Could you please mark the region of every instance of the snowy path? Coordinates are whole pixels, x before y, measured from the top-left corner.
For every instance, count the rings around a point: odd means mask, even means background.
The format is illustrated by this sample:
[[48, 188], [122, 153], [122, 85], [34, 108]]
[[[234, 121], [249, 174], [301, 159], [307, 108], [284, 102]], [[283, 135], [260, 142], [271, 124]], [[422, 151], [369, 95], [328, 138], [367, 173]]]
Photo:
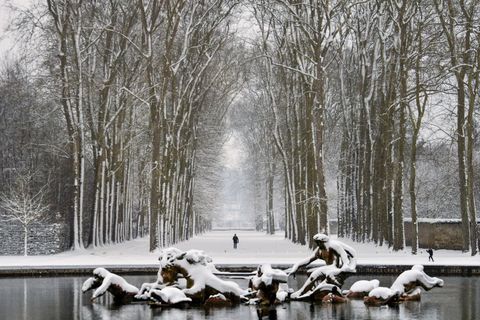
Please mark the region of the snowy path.
[[[202, 249], [213, 258], [215, 264], [256, 264], [268, 262], [275, 264], [291, 264], [311, 254], [311, 250], [304, 246], [296, 245], [283, 238], [283, 233], [271, 235], [250, 231], [214, 231], [175, 245], [181, 250], [195, 249]], [[158, 254], [148, 252], [148, 237], [116, 245], [73, 252], [73, 251], [47, 256], [0, 256], [0, 267], [53, 266], [87, 266], [110, 265], [156, 265]], [[408, 250], [401, 252], [393, 252], [384, 247], [377, 247], [372, 244], [360, 244], [347, 240], [343, 240], [357, 250], [358, 258], [358, 264], [363, 265], [377, 264], [382, 265], [409, 265], [418, 263], [428, 265], [451, 265], [480, 266], [480, 256], [471, 257], [468, 253], [462, 253], [458, 251], [446, 250], [439, 250], [434, 253], [435, 263], [429, 263], [425, 250], [421, 250], [418, 256], [411, 255]], [[239, 246], [237, 250], [232, 249], [232, 234], [236, 232], [240, 240]]]

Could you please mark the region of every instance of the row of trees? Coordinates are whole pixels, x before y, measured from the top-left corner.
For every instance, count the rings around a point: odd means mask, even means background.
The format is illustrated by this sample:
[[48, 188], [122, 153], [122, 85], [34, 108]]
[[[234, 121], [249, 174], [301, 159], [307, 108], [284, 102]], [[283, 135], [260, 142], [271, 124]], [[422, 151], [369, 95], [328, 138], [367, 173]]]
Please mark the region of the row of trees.
[[[478, 106], [478, 80], [480, 62], [477, 48], [480, 38], [474, 26], [479, 20], [480, 1], [389, 1], [382, 3], [368, 3], [357, 8], [352, 14], [353, 23], [350, 32], [355, 39], [354, 46], [342, 49], [348, 53], [340, 56], [339, 94], [345, 111], [342, 147], [342, 160], [339, 165], [339, 218], [342, 222], [340, 233], [359, 239], [372, 239], [380, 244], [385, 241], [398, 251], [404, 247], [403, 221], [405, 206], [403, 199], [408, 189], [412, 225], [412, 252], [416, 253], [418, 248], [416, 159], [417, 149], [427, 107], [440, 109], [435, 100], [442, 94], [446, 97], [445, 104], [456, 103], [456, 126], [454, 139], [456, 143], [458, 172], [459, 210], [463, 228], [464, 250], [471, 249], [472, 255], [477, 253], [477, 225], [475, 208], [473, 147], [475, 138], [473, 113]], [[406, 180], [405, 167], [408, 167], [408, 188]]]
[[24, 67], [25, 60], [5, 63], [0, 67], [0, 137], [0, 212], [0, 220], [7, 225], [16, 224], [24, 230], [24, 241], [23, 245], [25, 256], [28, 252], [28, 232], [33, 224], [48, 223], [61, 219], [60, 213], [68, 210], [68, 202], [71, 198], [69, 191], [69, 181], [63, 178], [68, 174], [68, 155], [62, 147], [64, 142], [60, 118], [57, 112], [51, 106], [50, 101], [43, 93], [41, 88], [37, 87]]
[[[478, 110], [480, 58], [478, 47], [480, 43], [480, 1], [406, 1], [317, 1], [301, 2], [280, 0], [255, 2], [251, 7], [261, 33], [254, 49], [261, 58], [256, 61], [258, 73], [250, 96], [257, 107], [257, 125], [264, 129], [256, 132], [266, 144], [275, 143], [277, 151], [266, 154], [264, 163], [278, 163], [282, 165], [285, 190], [285, 214], [286, 236], [296, 242], [306, 243], [317, 230], [328, 232], [325, 177], [328, 172], [323, 156], [325, 145], [330, 150], [328, 155], [337, 160], [337, 183], [336, 206], [340, 236], [348, 236], [360, 241], [372, 240], [380, 245], [385, 243], [397, 250], [404, 248], [404, 218], [406, 211], [411, 216], [413, 228], [412, 250], [415, 254], [418, 248], [417, 205], [418, 184], [416, 169], [419, 144], [425, 144], [424, 116], [447, 110], [455, 114], [456, 126], [452, 140], [456, 142], [457, 164], [458, 211], [463, 225], [464, 249], [477, 254], [477, 226], [475, 204], [475, 166], [474, 151], [478, 146], [475, 114]], [[449, 116], [440, 125], [447, 133], [450, 129]]]
[[[235, 47], [229, 27], [228, 15], [236, 3], [221, 1], [110, 1], [108, 5], [79, 1], [60, 1], [48, 0], [48, 12], [57, 38], [50, 43], [56, 43], [58, 52], [56, 80], [67, 125], [73, 158], [74, 196], [74, 247], [82, 247], [85, 242], [82, 238], [85, 214], [90, 216], [89, 242], [95, 245], [129, 239], [132, 235], [133, 200], [140, 193], [146, 198], [137, 221], [139, 230], [148, 226], [151, 250], [185, 239], [208, 225], [202, 214], [195, 212], [193, 205], [196, 164], [199, 141], [210, 133], [198, 125], [217, 125], [238, 83], [231, 75], [235, 67]], [[85, 208], [85, 158], [90, 151], [93, 167], [91, 208]]]
[[[200, 1], [178, 0], [129, 1], [113, 0], [106, 2], [47, 0], [21, 14], [17, 22], [17, 31], [33, 30], [32, 43], [39, 43], [37, 55], [34, 59], [34, 72], [43, 81], [33, 83], [55, 108], [55, 124], [63, 127], [56, 133], [62, 138], [56, 143], [51, 139], [48, 144], [64, 151], [66, 170], [60, 177], [66, 180], [67, 198], [52, 190], [67, 205], [61, 210], [71, 228], [73, 249], [79, 249], [89, 245], [97, 246], [127, 240], [150, 233], [150, 250], [186, 239], [194, 233], [201, 232], [211, 225], [209, 213], [217, 206], [212, 200], [220, 185], [212, 180], [214, 175], [204, 174], [219, 162], [224, 130], [224, 114], [243, 81], [239, 62], [243, 53], [231, 30], [232, 11], [237, 5], [236, 1], [210, 0]], [[8, 138], [14, 145], [18, 139], [11, 134]], [[39, 106], [29, 106], [31, 110], [39, 111]], [[18, 171], [18, 164], [13, 164], [11, 168]]]
[[[270, 150], [265, 148], [264, 163], [268, 163], [267, 192], [267, 202], [272, 202], [273, 179], [275, 158], [279, 158], [283, 173], [285, 192], [285, 216], [284, 220], [286, 237], [305, 245], [313, 235], [321, 230], [328, 232], [328, 215], [323, 156], [324, 134], [324, 108], [326, 104], [326, 82], [325, 66], [329, 63], [326, 58], [331, 47], [331, 41], [335, 36], [331, 29], [336, 27], [329, 12], [320, 7], [316, 8], [306, 4], [281, 1], [263, 1], [253, 4], [253, 15], [259, 27], [261, 35], [256, 50], [262, 58], [256, 61], [256, 83], [252, 84], [254, 93], [253, 102], [260, 110], [259, 115], [264, 120], [263, 144], [276, 147]], [[265, 112], [270, 113], [269, 118], [263, 113]]]
[[[18, 165], [17, 158], [31, 157], [36, 151], [19, 147], [14, 141], [28, 137], [22, 146], [48, 144], [52, 161], [28, 168], [42, 167], [41, 181], [54, 181], [47, 202], [65, 215], [72, 230], [73, 248], [122, 241], [150, 233], [150, 250], [182, 240], [211, 226], [209, 213], [217, 210], [221, 147], [231, 126], [240, 133], [249, 158], [255, 207], [265, 215], [267, 233], [273, 233], [278, 224], [285, 226], [285, 236], [296, 242], [313, 245], [310, 240], [316, 232], [329, 232], [328, 217], [337, 214], [340, 235], [392, 246], [396, 250], [404, 248], [404, 216], [410, 214], [413, 227], [412, 252], [417, 252], [417, 218], [427, 199], [417, 200], [422, 182], [418, 180], [433, 168], [422, 161], [423, 171], [417, 172], [418, 157], [437, 149], [440, 157], [452, 161], [444, 144], [427, 143], [425, 125], [437, 110], [451, 112], [440, 125], [448, 134], [452, 118], [456, 121], [451, 140], [455, 142], [455, 169], [458, 206], [463, 228], [465, 250], [477, 251], [477, 227], [475, 201], [479, 197], [475, 177], [478, 125], [480, 45], [480, 0], [399, 0], [375, 1], [319, 0], [301, 1], [279, 0], [244, 1], [210, 0], [111, 0], [102, 3], [80, 0], [47, 0], [19, 19], [19, 31], [31, 26], [40, 47], [34, 61], [38, 80], [25, 83], [36, 87], [35, 97], [28, 113], [22, 116], [12, 113], [10, 119], [29, 119], [54, 105], [40, 131], [47, 134], [40, 139], [5, 122], [2, 126], [11, 138], [0, 147], [17, 151], [2, 158], [3, 174]], [[250, 18], [252, 26], [245, 45], [231, 27]], [[284, 216], [274, 215], [280, 185], [282, 189]], [[233, 101], [239, 112], [227, 113]], [[13, 95], [8, 103], [16, 103]], [[62, 170], [53, 174], [55, 166]]]

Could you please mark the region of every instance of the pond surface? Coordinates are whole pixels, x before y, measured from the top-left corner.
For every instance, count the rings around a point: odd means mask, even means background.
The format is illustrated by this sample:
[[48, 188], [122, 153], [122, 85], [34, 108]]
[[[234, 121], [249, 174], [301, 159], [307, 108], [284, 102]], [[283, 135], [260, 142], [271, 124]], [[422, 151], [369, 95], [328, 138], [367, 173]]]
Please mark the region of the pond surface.
[[[205, 319], [252, 320], [258, 319], [255, 306], [240, 305], [227, 308], [205, 309], [201, 307], [191, 307], [187, 309], [169, 309], [153, 308], [145, 304], [134, 304], [116, 307], [109, 296], [105, 296], [92, 303], [90, 299], [92, 293], [81, 294], [81, 285], [88, 277], [80, 277], [11, 278], [0, 278], [0, 319], [16, 319], [32, 320], [39, 319], [60, 320], [71, 319], [78, 320], [111, 319], [119, 320], [150, 319], [195, 320]], [[380, 307], [366, 307], [362, 301], [351, 301], [345, 304], [333, 305], [312, 304], [305, 302], [292, 302], [276, 306], [277, 320], [335, 319], [423, 319], [480, 319], [480, 310], [478, 305], [480, 296], [480, 277], [441, 277], [445, 282], [444, 288], [436, 288], [428, 292], [422, 292], [422, 301], [399, 304], [398, 308]], [[390, 286], [395, 276], [355, 276], [347, 279], [343, 288], [347, 290], [353, 282], [362, 279], [379, 279], [382, 286]], [[151, 282], [155, 280], [155, 275], [150, 276], [124, 276], [128, 281], [138, 287], [144, 282]], [[288, 285], [295, 288], [299, 287], [297, 281], [302, 281], [306, 278], [299, 276]], [[236, 280], [243, 287], [247, 286], [247, 280]]]

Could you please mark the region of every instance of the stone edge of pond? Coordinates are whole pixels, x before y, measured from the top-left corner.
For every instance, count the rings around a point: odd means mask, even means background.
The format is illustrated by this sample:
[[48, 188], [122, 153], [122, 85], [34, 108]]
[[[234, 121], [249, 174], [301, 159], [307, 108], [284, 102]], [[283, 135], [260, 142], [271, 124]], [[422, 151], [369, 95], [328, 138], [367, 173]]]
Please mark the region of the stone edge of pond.
[[[61, 276], [90, 275], [95, 268], [100, 266], [91, 265], [93, 266], [32, 266], [10, 267], [0, 266], [0, 278], [11, 277], [38, 277]], [[434, 265], [424, 265], [426, 273], [433, 276], [447, 275], [456, 276], [480, 276], [480, 266]], [[357, 265], [357, 275], [397, 275], [402, 272], [411, 268], [411, 265]], [[156, 274], [158, 270], [158, 265], [101, 265], [114, 273], [125, 275], [139, 275]], [[258, 264], [216, 264], [217, 269], [229, 276], [247, 276], [257, 268]], [[292, 266], [290, 264], [272, 264], [272, 268], [286, 269]]]

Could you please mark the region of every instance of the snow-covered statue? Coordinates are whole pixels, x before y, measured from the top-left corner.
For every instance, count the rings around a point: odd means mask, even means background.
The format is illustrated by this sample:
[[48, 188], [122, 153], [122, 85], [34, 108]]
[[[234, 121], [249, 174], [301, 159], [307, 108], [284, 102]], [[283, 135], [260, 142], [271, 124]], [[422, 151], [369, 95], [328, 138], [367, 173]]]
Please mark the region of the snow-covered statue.
[[409, 270], [405, 271], [399, 275], [390, 288], [382, 287], [378, 287], [372, 290], [367, 297], [363, 298], [366, 305], [374, 305], [394, 304], [401, 301], [414, 300], [420, 300], [420, 287], [427, 291], [435, 287], [443, 287], [444, 281], [438, 278], [428, 276], [424, 271], [423, 265], [415, 265]]
[[364, 303], [369, 306], [373, 306], [390, 305], [390, 306], [398, 304], [400, 299], [400, 294], [394, 291], [390, 288], [384, 287], [378, 287], [370, 291], [368, 295], [364, 297]]
[[185, 295], [183, 291], [173, 286], [153, 286], [142, 294], [140, 292], [136, 287], [130, 284], [122, 277], [110, 272], [104, 268], [98, 268], [93, 271], [94, 276], [86, 280], [82, 287], [82, 292], [86, 292], [93, 289], [96, 289], [93, 294], [91, 299], [93, 300], [109, 292], [113, 295], [115, 304], [126, 304], [135, 301], [142, 301], [146, 300], [157, 303], [161, 305], [167, 305], [171, 306], [183, 303], [191, 302], [192, 300]]
[[341, 294], [338, 288], [339, 287], [333, 286], [332, 290], [323, 295], [321, 295], [319, 296], [323, 296], [322, 301], [322, 303], [336, 304], [337, 303], [343, 303], [348, 301], [348, 298]]
[[323, 260], [326, 265], [316, 268], [310, 275], [302, 287], [291, 295], [291, 299], [302, 299], [314, 295], [320, 294], [319, 299], [322, 299], [324, 295], [330, 292], [337, 292], [341, 295], [339, 288], [349, 273], [356, 273], [356, 251], [351, 247], [339, 241], [329, 239], [327, 235], [318, 233], [313, 238], [318, 247], [312, 255], [306, 259], [294, 264], [289, 274], [290, 275], [294, 274], [300, 268], [308, 265], [318, 259]]
[[428, 291], [435, 287], [443, 287], [444, 281], [436, 277], [431, 277], [427, 275], [424, 271], [424, 265], [415, 265], [409, 270], [405, 271], [401, 274], [397, 278], [393, 284], [392, 283], [391, 289], [401, 293], [400, 300], [407, 300], [418, 293], [420, 287], [427, 291]]
[[182, 290], [176, 287], [172, 286], [168, 286], [161, 289], [157, 289], [153, 288], [146, 293], [145, 292], [142, 296], [143, 299], [146, 296], [149, 300], [157, 303], [155, 304], [172, 306], [184, 303], [188, 303], [192, 301], [192, 299], [188, 298]]
[[143, 283], [136, 298], [142, 300], [149, 300], [150, 298], [149, 292], [152, 290], [160, 290], [168, 286], [172, 286], [180, 288], [185, 287], [185, 285], [178, 282], [177, 275], [175, 274], [168, 273], [168, 270], [163, 268], [165, 267], [170, 259], [182, 253], [182, 251], [173, 247], [163, 249], [160, 253], [159, 259], [160, 265], [157, 275], [157, 281], [152, 283]]
[[379, 287], [379, 280], [376, 279], [368, 281], [369, 280], [360, 280], [352, 284], [352, 285], [348, 291], [347, 289], [344, 293], [348, 299], [362, 299], [366, 296], [374, 289], [378, 287]]
[[[172, 262], [174, 261], [185, 252], [173, 247], [161, 250], [159, 259], [160, 267], [158, 272], [158, 276], [157, 283], [160, 283], [164, 286], [175, 286], [184, 288], [186, 285], [180, 282], [178, 278], [178, 273], [176, 269], [172, 267], [171, 261]], [[209, 262], [211, 262], [211, 258], [205, 255], [203, 251], [198, 251], [196, 255], [198, 257], [202, 257], [202, 262], [205, 266]], [[192, 252], [191, 256], [194, 256], [193, 252], [195, 252], [198, 250], [191, 250]], [[197, 258], [196, 263], [200, 262], [200, 258]], [[189, 262], [194, 262], [191, 257]]]
[[279, 286], [283, 283], [287, 283], [288, 275], [282, 270], [276, 269], [272, 269], [271, 264], [263, 264], [258, 267], [255, 275], [250, 279], [249, 284], [249, 288], [254, 291], [256, 291], [256, 296], [257, 300], [260, 305], [273, 305], [273, 304], [285, 301], [286, 297], [288, 296], [288, 292]]
[[130, 284], [123, 278], [110, 272], [104, 268], [96, 268], [93, 272], [94, 276], [88, 279], [83, 283], [82, 290], [83, 293], [93, 289], [96, 289], [93, 294], [91, 300], [93, 300], [103, 295], [108, 291], [113, 295], [115, 303], [119, 303], [124, 304], [132, 302], [139, 290], [134, 286]]
[[[236, 303], [240, 301], [240, 297], [248, 292], [242, 289], [235, 282], [222, 280], [215, 275], [216, 270], [210, 257], [200, 250], [189, 250], [184, 252], [174, 248], [170, 248], [162, 251], [160, 258], [160, 269], [157, 283], [151, 287], [155, 289], [167, 286], [175, 286], [180, 288], [185, 287], [181, 290], [190, 298], [195, 302], [206, 302], [211, 295], [213, 300], [218, 293], [222, 294], [226, 299], [226, 304], [231, 302]], [[178, 277], [179, 273], [186, 281], [185, 285], [180, 284]]]

